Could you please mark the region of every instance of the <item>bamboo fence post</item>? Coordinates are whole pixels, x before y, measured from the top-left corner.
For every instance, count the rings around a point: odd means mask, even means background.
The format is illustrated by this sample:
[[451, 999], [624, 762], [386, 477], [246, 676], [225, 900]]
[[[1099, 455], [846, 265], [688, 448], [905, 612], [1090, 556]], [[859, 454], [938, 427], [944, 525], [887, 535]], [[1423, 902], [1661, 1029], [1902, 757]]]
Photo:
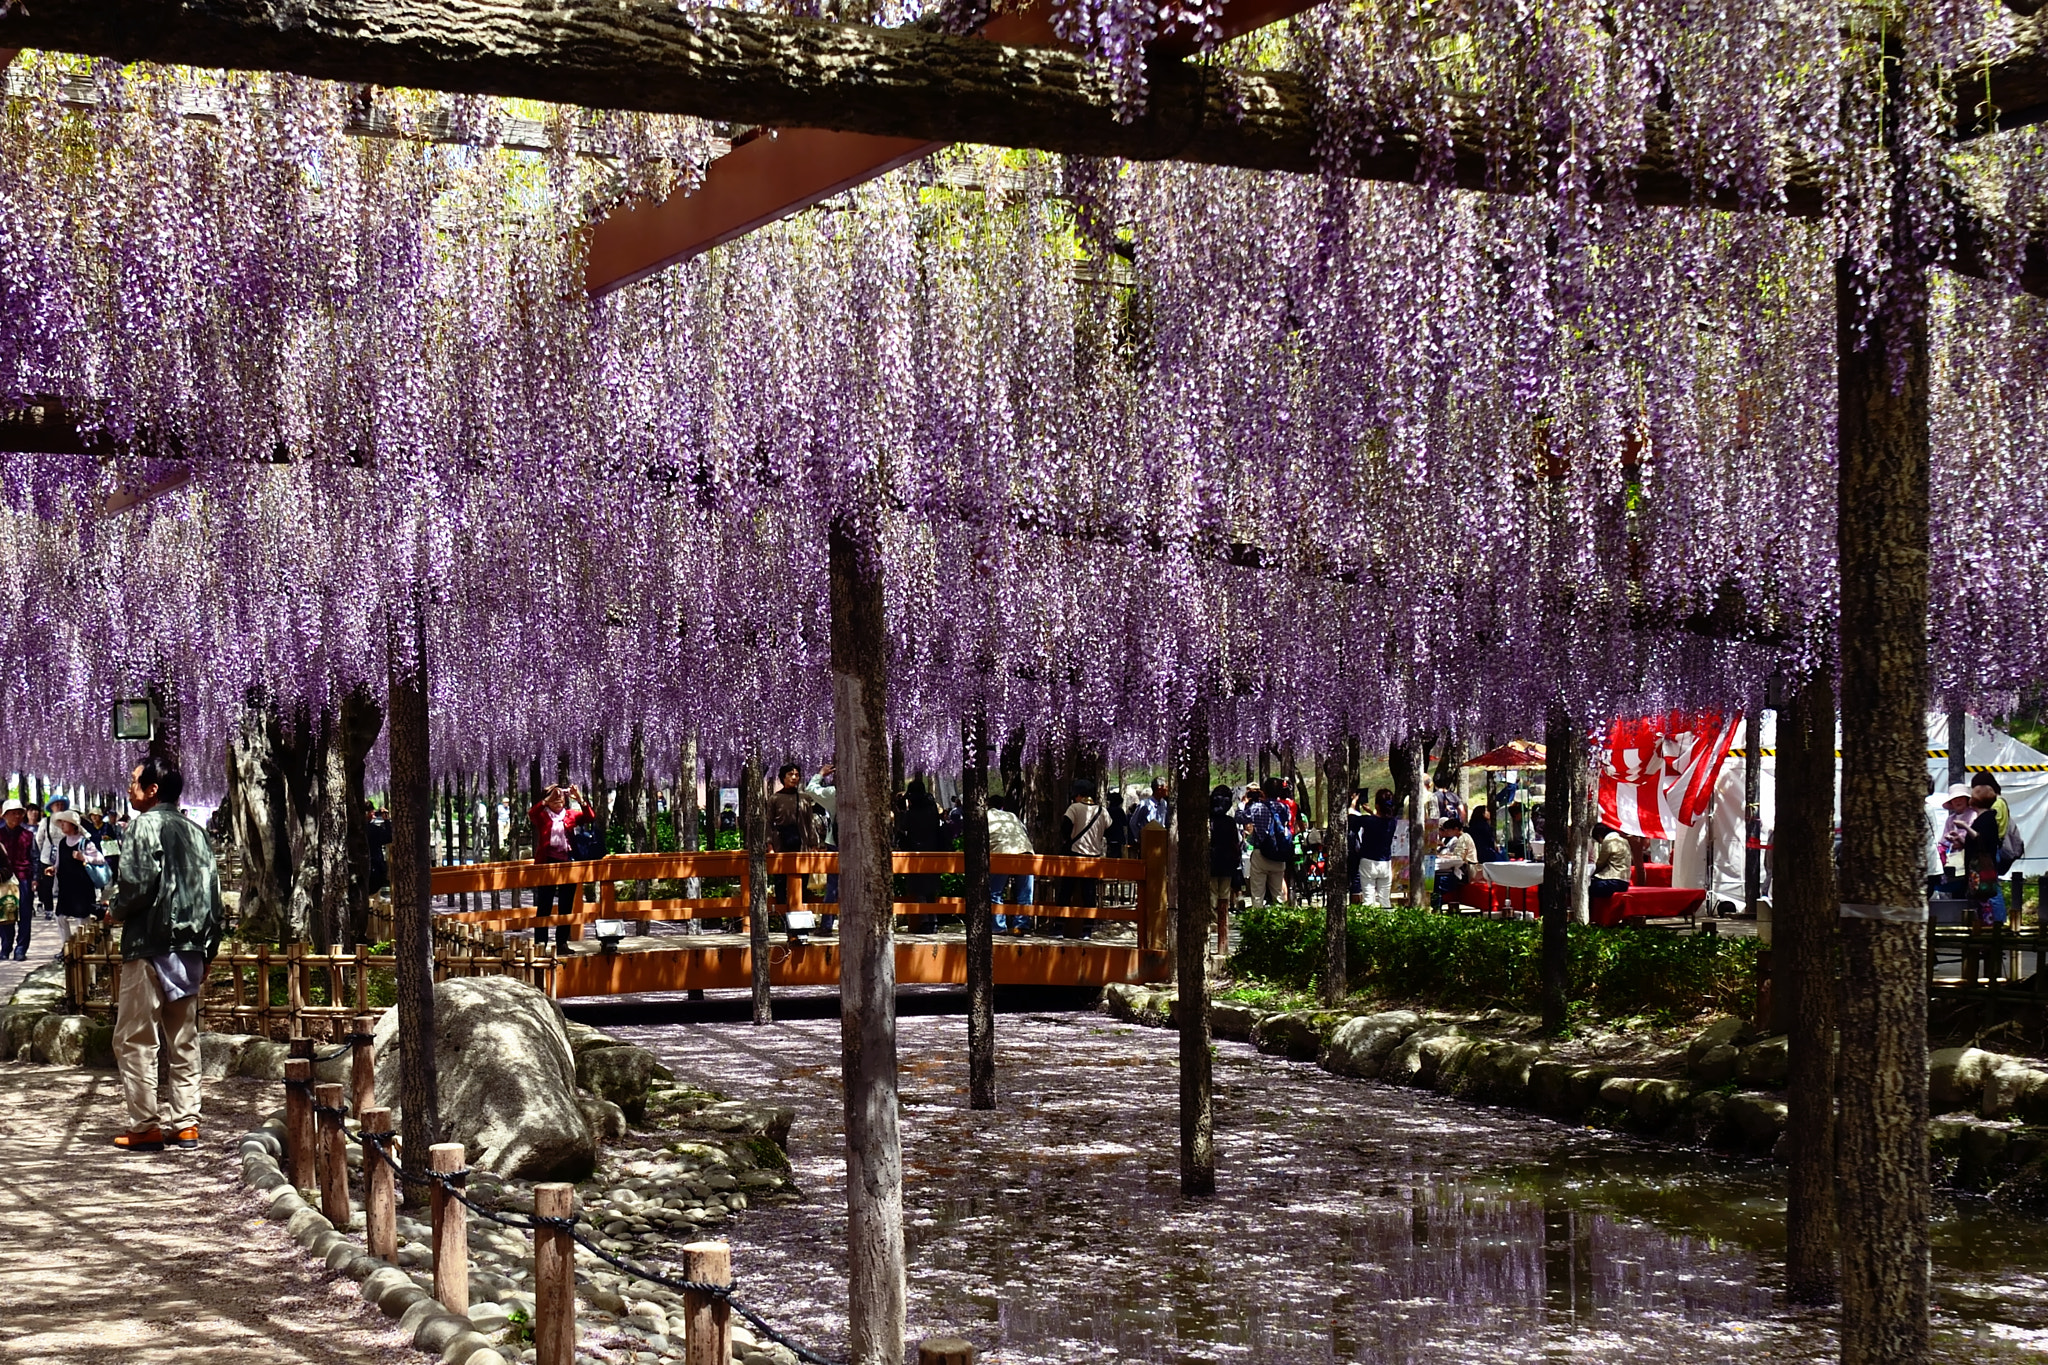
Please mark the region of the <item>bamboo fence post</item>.
[[[729, 1304], [725, 1298], [698, 1291], [686, 1291], [684, 1299], [685, 1332], [684, 1365], [728, 1365], [732, 1347]], [[723, 1242], [695, 1242], [682, 1247], [685, 1280], [730, 1287], [732, 1283], [730, 1245]]]
[[941, 1337], [926, 1339], [918, 1343], [918, 1365], [973, 1365], [975, 1353], [971, 1343], [959, 1338]]
[[436, 1179], [431, 1194], [434, 1296], [453, 1314], [466, 1314], [469, 1303], [468, 1292], [467, 1209], [448, 1188], [449, 1184], [460, 1190], [466, 1180], [466, 1152], [462, 1143], [440, 1143], [429, 1147], [430, 1171], [448, 1178], [446, 1184]]
[[271, 948], [266, 944], [258, 948], [257, 958], [258, 978], [257, 984], [258, 996], [258, 1036], [270, 1039], [271, 999]]
[[374, 1087], [374, 1030], [378, 1016], [359, 1012], [352, 1021], [351, 1087], [352, 1091], [351, 1106], [359, 1120], [375, 1104]]
[[395, 1257], [397, 1244], [395, 1220], [397, 1203], [396, 1178], [389, 1164], [378, 1159], [371, 1147], [371, 1134], [392, 1132], [391, 1113], [389, 1108], [372, 1107], [361, 1111], [360, 1120], [365, 1146], [365, 1228], [367, 1251], [372, 1255], [388, 1261]]
[[350, 1215], [345, 1129], [339, 1111], [344, 1099], [344, 1087], [338, 1083], [322, 1083], [315, 1088], [316, 1102], [323, 1107], [338, 1112], [318, 1114], [319, 1172], [322, 1213], [338, 1229], [347, 1227]]
[[[568, 1231], [537, 1225], [534, 1232], [534, 1263], [535, 1297], [534, 1332], [537, 1365], [574, 1365], [576, 1337], [573, 1242]], [[540, 1183], [533, 1187], [535, 1213], [538, 1218], [566, 1218], [572, 1215], [573, 1186], [565, 1183]]]
[[309, 1058], [293, 1057], [285, 1062], [285, 1097], [288, 1173], [294, 1189], [305, 1190], [313, 1188], [316, 1182], [314, 1117], [312, 1111], [312, 1098], [307, 1089], [312, 1080], [313, 1064]]

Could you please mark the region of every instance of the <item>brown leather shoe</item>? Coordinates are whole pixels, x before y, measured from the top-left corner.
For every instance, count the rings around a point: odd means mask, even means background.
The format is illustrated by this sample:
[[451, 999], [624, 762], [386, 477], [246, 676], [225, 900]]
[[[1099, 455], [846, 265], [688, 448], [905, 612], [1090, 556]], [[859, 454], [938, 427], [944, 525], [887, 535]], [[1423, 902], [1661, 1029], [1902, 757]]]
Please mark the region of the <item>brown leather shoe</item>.
[[199, 1146], [199, 1130], [195, 1125], [177, 1130], [169, 1139], [170, 1143], [181, 1150], [196, 1150]]
[[164, 1134], [159, 1126], [118, 1135], [113, 1140], [113, 1144], [117, 1149], [134, 1152], [162, 1152], [165, 1148]]

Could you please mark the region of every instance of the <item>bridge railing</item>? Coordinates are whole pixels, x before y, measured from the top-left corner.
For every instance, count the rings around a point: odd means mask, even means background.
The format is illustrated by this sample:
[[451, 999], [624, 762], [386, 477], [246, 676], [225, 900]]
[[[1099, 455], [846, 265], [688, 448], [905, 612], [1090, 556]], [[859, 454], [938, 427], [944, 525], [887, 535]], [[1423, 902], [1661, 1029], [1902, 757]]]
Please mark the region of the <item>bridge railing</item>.
[[[577, 894], [573, 913], [542, 918], [519, 906], [436, 915], [437, 921], [469, 923], [500, 931], [566, 924], [580, 928], [599, 920], [674, 921], [702, 918], [746, 920], [751, 889], [748, 853], [740, 849], [702, 852], [627, 853], [572, 863], [497, 862], [434, 868], [430, 890], [434, 897], [522, 890], [561, 885], [597, 885], [597, 904], [587, 906]], [[1167, 943], [1166, 908], [1167, 837], [1156, 827], [1146, 830], [1138, 859], [996, 854], [989, 859], [992, 876], [1034, 875], [1041, 889], [1058, 880], [1095, 882], [1099, 902], [1102, 882], [1135, 884], [1136, 896], [1132, 906], [1034, 904], [1007, 908], [1037, 918], [1119, 921], [1136, 923], [1141, 948], [1163, 951]], [[816, 874], [837, 875], [840, 857], [835, 851], [767, 854], [771, 912], [786, 909], [773, 882], [779, 880], [788, 903], [823, 914], [838, 913], [837, 903], [804, 898], [805, 878]], [[628, 899], [621, 896], [620, 883], [693, 879], [736, 882], [736, 894], [719, 897]], [[892, 861], [897, 874], [965, 873], [964, 853], [894, 853]], [[963, 899], [947, 898], [931, 902], [894, 902], [895, 915], [957, 915], [966, 912]]]

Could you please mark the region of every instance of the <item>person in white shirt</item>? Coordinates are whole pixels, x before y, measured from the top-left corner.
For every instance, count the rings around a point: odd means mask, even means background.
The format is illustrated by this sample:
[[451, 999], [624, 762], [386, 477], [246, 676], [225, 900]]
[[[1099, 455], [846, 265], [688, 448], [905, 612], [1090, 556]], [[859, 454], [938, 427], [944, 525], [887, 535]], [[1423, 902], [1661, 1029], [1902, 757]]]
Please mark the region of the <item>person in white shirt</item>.
[[[1073, 801], [1063, 814], [1062, 831], [1066, 837], [1068, 857], [1099, 859], [1106, 856], [1110, 815], [1096, 800], [1093, 783], [1086, 779], [1077, 779], [1073, 786]], [[1069, 906], [1094, 908], [1098, 903], [1100, 882], [1092, 877], [1064, 878], [1062, 903]], [[1092, 938], [1093, 919], [1064, 920], [1057, 926], [1065, 937]], [[1048, 925], [1046, 930], [1051, 933], [1056, 926]]]
[[[990, 798], [988, 814], [989, 849], [991, 855], [1030, 855], [1035, 852], [1023, 823], [1013, 809], [1016, 800], [1006, 793]], [[1010, 894], [1009, 904], [1020, 906], [1033, 904], [1035, 877], [1031, 874], [991, 874], [990, 878], [990, 898], [993, 905], [1004, 905], [1006, 893]], [[995, 915], [995, 931], [1021, 935], [1032, 931], [1032, 917], [1020, 914]]]
[[1464, 886], [1478, 860], [1476, 843], [1464, 829], [1462, 820], [1454, 815], [1442, 821], [1443, 841], [1437, 853], [1435, 882], [1439, 907], [1455, 909]]
[[[833, 762], [827, 761], [803, 788], [822, 818], [821, 846], [826, 851], [837, 852], [836, 798], [836, 770]], [[819, 935], [836, 933], [837, 916], [833, 914], [819, 914], [817, 923]], [[837, 905], [838, 900], [838, 875], [828, 874], [825, 892], [825, 903]]]

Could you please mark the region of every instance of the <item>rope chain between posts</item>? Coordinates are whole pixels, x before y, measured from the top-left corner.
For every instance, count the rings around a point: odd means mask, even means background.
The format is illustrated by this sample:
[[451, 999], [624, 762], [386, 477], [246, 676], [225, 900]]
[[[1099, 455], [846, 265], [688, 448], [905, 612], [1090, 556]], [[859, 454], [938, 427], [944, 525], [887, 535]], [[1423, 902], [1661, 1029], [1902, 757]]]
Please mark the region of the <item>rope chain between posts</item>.
[[[784, 1335], [759, 1314], [735, 1297], [736, 1282], [724, 1285], [673, 1278], [616, 1256], [579, 1231], [582, 1221], [578, 1216], [558, 1217], [535, 1214], [501, 1213], [473, 1201], [463, 1189], [468, 1171], [411, 1173], [391, 1157], [388, 1148], [397, 1135], [389, 1132], [358, 1133], [347, 1130], [348, 1106], [327, 1106], [315, 1100], [310, 1104], [315, 1118], [332, 1118], [346, 1138], [380, 1161], [404, 1184], [437, 1187], [470, 1211], [491, 1222], [517, 1231], [532, 1232], [543, 1229], [563, 1233], [598, 1259], [635, 1278], [645, 1280], [678, 1292], [702, 1294], [723, 1301], [766, 1337], [789, 1350], [808, 1365], [840, 1365]], [[287, 1080], [286, 1085], [312, 1094], [309, 1082]]]

